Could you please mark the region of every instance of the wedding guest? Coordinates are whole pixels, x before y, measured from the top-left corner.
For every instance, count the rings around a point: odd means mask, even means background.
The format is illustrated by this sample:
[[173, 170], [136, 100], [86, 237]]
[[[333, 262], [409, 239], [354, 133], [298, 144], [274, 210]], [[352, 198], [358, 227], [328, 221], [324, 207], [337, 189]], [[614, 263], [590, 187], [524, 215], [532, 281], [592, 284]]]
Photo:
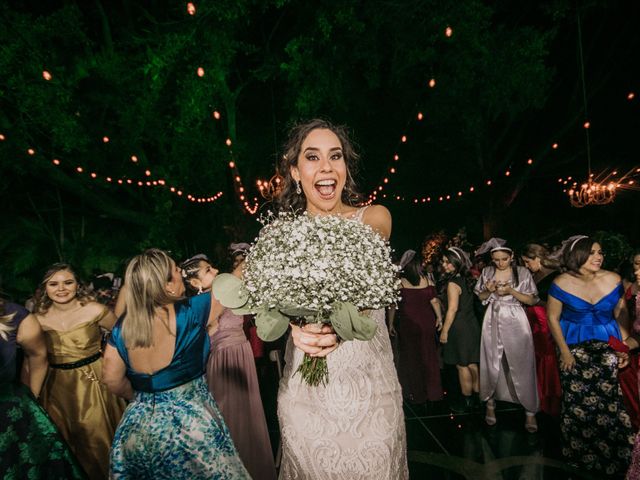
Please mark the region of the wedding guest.
[[[85, 475], [47, 414], [35, 399], [39, 396], [48, 368], [47, 351], [43, 333], [38, 321], [25, 309], [15, 304], [7, 303], [0, 299], [0, 440], [0, 478], [7, 479], [19, 478], [38, 479], [84, 479]], [[28, 385], [20, 384], [17, 373], [17, 346], [23, 349], [28, 373], [27, 379]]]
[[[635, 279], [633, 283], [626, 279], [627, 287], [625, 291], [625, 298], [627, 302], [629, 313], [633, 321], [633, 328], [631, 336], [624, 341], [634, 350], [630, 355], [629, 367], [620, 371], [628, 370], [632, 373], [635, 367], [637, 381], [636, 386], [640, 384], [638, 347], [640, 347], [640, 253], [636, 253], [632, 257]], [[634, 480], [640, 477], [640, 434], [636, 434], [631, 465], [627, 473], [627, 480]], [[629, 409], [629, 399], [635, 399], [633, 390], [631, 388], [633, 384], [631, 381], [626, 382], [621, 375], [619, 375], [627, 408]], [[627, 383], [627, 388], [625, 388], [625, 383]]]
[[[327, 477], [328, 468], [332, 479], [408, 478], [405, 429], [401, 390], [394, 365], [383, 309], [370, 312], [377, 324], [377, 331], [371, 341], [348, 341], [338, 344], [336, 336], [328, 326], [314, 330], [313, 324], [302, 329], [292, 325], [292, 338], [287, 345], [286, 364], [278, 394], [278, 410], [283, 448], [280, 478], [314, 479]], [[360, 201], [354, 180], [357, 156], [345, 128], [335, 126], [327, 121], [318, 119], [296, 125], [291, 131], [278, 167], [282, 187], [274, 201], [274, 207], [280, 211], [306, 212], [311, 215], [339, 215], [368, 224], [386, 240], [391, 232], [391, 216], [385, 207], [378, 205], [357, 207]], [[330, 380], [326, 385], [310, 386], [295, 374], [304, 354], [326, 357]]]
[[[259, 388], [255, 363], [251, 347], [243, 329], [244, 318], [221, 306], [213, 295], [212, 300], [219, 315], [217, 328], [209, 330], [211, 350], [206, 369], [209, 390], [218, 405], [241, 459], [252, 478], [256, 480], [277, 478], [267, 425]], [[187, 291], [209, 294], [218, 271], [204, 255], [196, 255], [181, 264], [182, 274]], [[233, 273], [239, 276], [243, 264], [238, 263]]]
[[[640, 314], [640, 301], [638, 303], [640, 278], [640, 249], [636, 249], [629, 257], [622, 266], [621, 271], [625, 299], [629, 318], [628, 325], [621, 327], [621, 332], [625, 337], [634, 330], [640, 329], [640, 325], [637, 321]], [[640, 427], [640, 393], [638, 389], [638, 382], [640, 355], [639, 351], [632, 351], [630, 355], [629, 361], [627, 366], [619, 369], [618, 377], [622, 390], [625, 406], [635, 430], [637, 431]]]
[[105, 352], [104, 381], [112, 392], [131, 401], [118, 427], [111, 450], [110, 479], [151, 479], [160, 478], [183, 479], [200, 478], [239, 479], [250, 478], [239, 457], [215, 402], [209, 393], [204, 377], [204, 355], [208, 350], [207, 326], [217, 320], [216, 304], [208, 293], [185, 299], [181, 270], [165, 252], [157, 249], [150, 249], [132, 259], [127, 267], [125, 278], [126, 313], [115, 326]]
[[[402, 269], [400, 274], [402, 283], [401, 298], [397, 310], [399, 365], [399, 376], [404, 398], [410, 403], [419, 404], [441, 400], [443, 396], [440, 374], [439, 356], [437, 348], [436, 334], [442, 327], [442, 313], [435, 286], [422, 272], [421, 260], [414, 250], [406, 250], [398, 264]], [[396, 315], [396, 307], [389, 310], [390, 335], [394, 335], [393, 326]]]
[[457, 247], [451, 247], [443, 252], [442, 267], [444, 272], [443, 285], [446, 308], [444, 324], [440, 333], [439, 341], [443, 344], [443, 363], [456, 366], [462, 397], [460, 405], [452, 404], [452, 409], [459, 413], [467, 412], [474, 408], [480, 387], [478, 365], [480, 358], [480, 328], [474, 312], [473, 301], [473, 294], [469, 284], [471, 280], [469, 269], [471, 262], [467, 253]]
[[243, 263], [250, 248], [250, 246], [248, 243], [244, 243], [233, 243], [229, 245], [229, 252], [231, 256], [232, 260], [232, 270], [234, 270], [242, 263]]
[[620, 275], [602, 269], [603, 253], [600, 244], [588, 237], [580, 235], [572, 237], [563, 243], [562, 256], [563, 266], [568, 270], [555, 279], [548, 292], [547, 311], [549, 326], [560, 353], [560, 374], [563, 396], [560, 424], [563, 443], [562, 453], [573, 466], [604, 475], [619, 475], [625, 472], [630, 461], [633, 433], [629, 417], [625, 409], [618, 381], [618, 357], [623, 361], [623, 354], [614, 351], [615, 343], [621, 341], [620, 323], [625, 323], [626, 309]]
[[526, 268], [531, 272], [538, 291], [539, 302], [532, 306], [528, 306], [526, 310], [532, 332], [536, 362], [536, 371], [540, 411], [553, 416], [559, 416], [562, 397], [558, 364], [554, 341], [549, 330], [546, 313], [546, 304], [548, 291], [554, 279], [560, 272], [560, 261], [552, 257], [547, 248], [538, 244], [532, 243], [525, 246], [521, 258]]
[[640, 283], [639, 279], [640, 275], [640, 249], [636, 249], [632, 253], [628, 260], [624, 266], [623, 286], [625, 293], [625, 298], [627, 302], [627, 309], [629, 313], [631, 322], [639, 319], [640, 315], [640, 304], [638, 301], [638, 295], [640, 292]]
[[93, 479], [108, 478], [109, 451], [115, 430], [125, 408], [125, 402], [110, 393], [102, 382], [102, 362], [101, 345], [103, 332], [111, 330], [116, 319], [107, 307], [95, 302], [70, 265], [58, 262], [47, 270], [40, 285], [40, 294], [36, 298], [36, 317], [43, 329], [47, 347], [50, 370], [42, 390], [41, 402], [58, 428], [88, 476]]
[[514, 254], [503, 239], [493, 238], [486, 242], [475, 252], [476, 256], [489, 253], [493, 264], [483, 268], [481, 275], [476, 284], [474, 291], [484, 305], [488, 305], [482, 326], [480, 373], [481, 399], [487, 402], [485, 420], [488, 425], [494, 425], [496, 421], [495, 410], [495, 399], [523, 405], [525, 411], [525, 429], [532, 434], [538, 430], [535, 415], [539, 406], [536, 376], [536, 363], [532, 333], [523, 305], [533, 306], [538, 302], [537, 290], [531, 274], [526, 268], [517, 266], [513, 263]]

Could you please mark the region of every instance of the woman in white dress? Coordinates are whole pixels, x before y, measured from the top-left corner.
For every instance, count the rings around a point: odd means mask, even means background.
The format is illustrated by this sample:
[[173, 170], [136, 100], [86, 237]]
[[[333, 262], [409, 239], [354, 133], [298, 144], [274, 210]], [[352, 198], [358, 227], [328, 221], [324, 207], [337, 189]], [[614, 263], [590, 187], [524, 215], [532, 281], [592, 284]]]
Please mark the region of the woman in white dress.
[[[340, 343], [328, 325], [319, 330], [311, 324], [302, 328], [293, 326], [285, 357], [286, 364], [278, 395], [278, 411], [283, 447], [280, 479], [408, 479], [405, 430], [401, 390], [395, 368], [383, 310], [371, 312], [379, 325], [374, 338], [368, 342], [355, 340]], [[322, 120], [313, 120], [293, 128], [279, 167], [282, 188], [273, 202], [278, 210], [306, 211], [314, 215], [343, 215], [368, 224], [387, 240], [391, 232], [391, 216], [385, 207], [377, 205], [361, 208], [353, 206], [358, 200], [353, 177], [357, 158], [345, 130]], [[305, 352], [313, 356], [326, 356], [330, 380], [325, 386], [310, 386], [295, 374]]]

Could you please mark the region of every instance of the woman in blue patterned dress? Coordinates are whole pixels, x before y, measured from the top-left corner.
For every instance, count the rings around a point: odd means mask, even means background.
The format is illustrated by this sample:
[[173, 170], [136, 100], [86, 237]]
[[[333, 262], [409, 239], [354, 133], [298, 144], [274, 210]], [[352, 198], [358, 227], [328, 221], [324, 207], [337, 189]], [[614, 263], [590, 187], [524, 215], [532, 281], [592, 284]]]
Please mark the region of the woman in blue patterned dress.
[[204, 378], [205, 360], [209, 351], [207, 325], [216, 321], [219, 314], [208, 293], [183, 300], [184, 287], [180, 270], [169, 256], [161, 250], [151, 249], [135, 257], [128, 265], [125, 278], [126, 312], [114, 328], [105, 353], [103, 380], [112, 392], [131, 401], [116, 432], [111, 451], [110, 473], [111, 479], [239, 479], [250, 478], [240, 459], [216, 404], [210, 395]]

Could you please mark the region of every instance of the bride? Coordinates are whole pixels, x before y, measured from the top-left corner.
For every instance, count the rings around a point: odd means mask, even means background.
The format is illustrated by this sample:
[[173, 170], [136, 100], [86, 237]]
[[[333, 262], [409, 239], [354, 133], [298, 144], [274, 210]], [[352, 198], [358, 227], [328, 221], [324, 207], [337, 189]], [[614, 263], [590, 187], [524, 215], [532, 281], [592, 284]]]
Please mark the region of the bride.
[[[374, 338], [368, 342], [355, 340], [340, 343], [330, 327], [310, 325], [301, 328], [293, 326], [285, 357], [286, 364], [278, 395], [278, 414], [284, 451], [279, 479], [408, 479], [405, 430], [401, 391], [395, 368], [383, 310], [371, 311], [378, 325]], [[323, 120], [313, 120], [293, 127], [278, 169], [283, 178], [282, 189], [274, 200], [276, 210], [305, 211], [315, 215], [341, 215], [368, 224], [386, 240], [391, 232], [391, 215], [385, 207], [377, 205], [359, 208], [353, 206], [359, 199], [353, 178], [358, 157], [349, 140], [346, 130]], [[320, 357], [326, 356], [330, 381], [324, 386], [309, 386], [295, 373], [305, 353]]]

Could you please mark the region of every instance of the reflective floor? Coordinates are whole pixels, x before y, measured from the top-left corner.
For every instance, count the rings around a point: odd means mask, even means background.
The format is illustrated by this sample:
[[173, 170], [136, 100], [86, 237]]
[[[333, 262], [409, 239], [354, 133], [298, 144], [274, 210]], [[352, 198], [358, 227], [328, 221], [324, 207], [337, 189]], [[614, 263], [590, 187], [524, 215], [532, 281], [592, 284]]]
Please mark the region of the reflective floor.
[[493, 426], [485, 425], [483, 412], [456, 415], [451, 413], [446, 402], [439, 402], [426, 407], [405, 404], [405, 408], [410, 476], [414, 479], [490, 479], [513, 480], [536, 479], [588, 479], [596, 477], [575, 471], [560, 460], [559, 443], [559, 429], [556, 421], [543, 415], [538, 415], [539, 430], [535, 433], [527, 433], [524, 428], [525, 416], [523, 410], [510, 404], [498, 402], [497, 423]]
[[[520, 407], [507, 403], [497, 402], [497, 424], [489, 427], [484, 421], [484, 409], [464, 414], [452, 414], [446, 397], [443, 401], [421, 405], [404, 404], [407, 436], [409, 467], [411, 479], [446, 480], [527, 480], [531, 479], [558, 480], [599, 479], [603, 477], [575, 471], [561, 460], [559, 441], [560, 435], [558, 421], [538, 413], [538, 433], [529, 433], [524, 430], [525, 414]], [[268, 424], [275, 454], [279, 444], [279, 435], [276, 411], [277, 371], [272, 365], [258, 361], [258, 371]], [[456, 396], [455, 385], [448, 385], [452, 395]]]

